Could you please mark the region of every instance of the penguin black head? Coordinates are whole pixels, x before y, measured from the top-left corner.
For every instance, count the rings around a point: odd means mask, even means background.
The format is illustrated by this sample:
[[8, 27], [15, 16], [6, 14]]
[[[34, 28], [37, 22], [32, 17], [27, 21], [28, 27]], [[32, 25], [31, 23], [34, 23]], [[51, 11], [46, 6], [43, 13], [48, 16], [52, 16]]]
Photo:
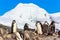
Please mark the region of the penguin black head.
[[24, 30], [28, 30], [28, 25], [29, 24], [25, 23], [24, 28]]
[[39, 21], [36, 22], [36, 27], [38, 23], [42, 26], [41, 22]]
[[56, 22], [54, 21], [52, 21], [51, 24], [52, 25]]

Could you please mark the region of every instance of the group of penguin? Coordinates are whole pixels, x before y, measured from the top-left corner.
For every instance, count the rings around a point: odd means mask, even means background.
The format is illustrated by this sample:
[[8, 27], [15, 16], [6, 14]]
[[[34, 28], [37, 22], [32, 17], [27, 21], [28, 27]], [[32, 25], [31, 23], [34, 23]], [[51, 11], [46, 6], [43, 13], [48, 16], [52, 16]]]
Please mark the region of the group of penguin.
[[[46, 20], [43, 25], [40, 21], [37, 21], [36, 24], [36, 28], [38, 29], [35, 30], [37, 34], [38, 34], [42, 35], [40, 34], [48, 35], [53, 35], [55, 32], [55, 21], [52, 21], [50, 25], [49, 24]], [[27, 30], [31, 29], [30, 28], [29, 29], [28, 24], [27, 22], [24, 26], [24, 31]], [[58, 35], [60, 35], [60, 31], [58, 31]]]
[[[24, 27], [24, 31], [27, 30], [35, 31], [37, 34], [42, 35], [42, 34], [47, 35], [53, 35], [55, 32], [55, 21], [52, 21], [50, 25], [49, 24], [46, 20], [44, 24], [43, 24], [39, 21], [36, 22], [36, 27], [37, 29], [36, 30], [34, 29], [29, 28], [28, 23], [25, 23]], [[13, 33], [17, 32], [17, 29], [16, 22], [17, 21], [13, 20], [11, 29], [11, 33]], [[60, 35], [60, 31], [59, 30], [58, 35]], [[19, 37], [20, 37], [20, 36], [19, 35]]]

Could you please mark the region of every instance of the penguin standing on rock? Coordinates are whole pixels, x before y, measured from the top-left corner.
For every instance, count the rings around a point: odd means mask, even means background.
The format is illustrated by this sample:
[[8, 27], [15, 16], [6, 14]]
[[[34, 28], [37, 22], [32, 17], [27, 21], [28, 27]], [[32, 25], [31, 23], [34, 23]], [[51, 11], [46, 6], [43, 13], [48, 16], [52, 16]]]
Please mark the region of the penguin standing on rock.
[[49, 24], [46, 20], [45, 22], [42, 27], [43, 27], [43, 34], [48, 35], [48, 32]]
[[53, 36], [53, 33], [55, 33], [55, 21], [52, 21], [50, 25], [50, 32]]
[[59, 36], [57, 37], [60, 37], [60, 32], [59, 30], [58, 33]]
[[16, 22], [17, 21], [13, 20], [11, 29], [11, 33], [17, 32], [17, 29]]
[[19, 40], [23, 40], [20, 35], [18, 31], [17, 33], [17, 27], [16, 22], [17, 21], [13, 20], [11, 29], [11, 33], [15, 34], [16, 35], [16, 39]]
[[43, 32], [42, 31], [42, 25], [39, 20], [38, 22], [37, 20], [36, 25], [37, 28], [37, 32], [40, 36]]

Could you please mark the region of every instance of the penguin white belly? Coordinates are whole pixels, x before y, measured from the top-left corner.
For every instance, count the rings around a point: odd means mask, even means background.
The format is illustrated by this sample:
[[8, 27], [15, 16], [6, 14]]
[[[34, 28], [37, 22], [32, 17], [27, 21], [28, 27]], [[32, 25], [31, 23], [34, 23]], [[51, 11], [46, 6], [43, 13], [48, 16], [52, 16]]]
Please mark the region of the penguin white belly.
[[13, 32], [17, 32], [16, 28], [17, 29], [16, 27], [16, 23], [15, 23], [13, 28]]
[[38, 24], [37, 29], [38, 34], [42, 34], [42, 29], [40, 24], [39, 26]]

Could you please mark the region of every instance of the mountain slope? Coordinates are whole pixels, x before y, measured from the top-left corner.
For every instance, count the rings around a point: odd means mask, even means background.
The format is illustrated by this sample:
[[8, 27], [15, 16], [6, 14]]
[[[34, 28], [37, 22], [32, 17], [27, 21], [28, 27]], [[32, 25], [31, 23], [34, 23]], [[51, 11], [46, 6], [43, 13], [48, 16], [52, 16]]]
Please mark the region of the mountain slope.
[[51, 19], [58, 23], [60, 23], [60, 13], [54, 13], [49, 15], [53, 18]]
[[8, 26], [11, 26], [12, 20], [16, 20], [17, 22], [17, 24], [18, 28], [22, 28], [23, 29], [25, 23], [28, 23], [30, 28], [35, 28], [35, 25], [36, 21], [41, 21], [42, 23], [47, 20], [50, 24], [50, 19], [49, 15], [44, 9], [39, 7], [36, 5], [32, 3], [26, 4], [19, 3], [15, 8], [7, 12], [2, 16], [0, 18], [0, 23]]

